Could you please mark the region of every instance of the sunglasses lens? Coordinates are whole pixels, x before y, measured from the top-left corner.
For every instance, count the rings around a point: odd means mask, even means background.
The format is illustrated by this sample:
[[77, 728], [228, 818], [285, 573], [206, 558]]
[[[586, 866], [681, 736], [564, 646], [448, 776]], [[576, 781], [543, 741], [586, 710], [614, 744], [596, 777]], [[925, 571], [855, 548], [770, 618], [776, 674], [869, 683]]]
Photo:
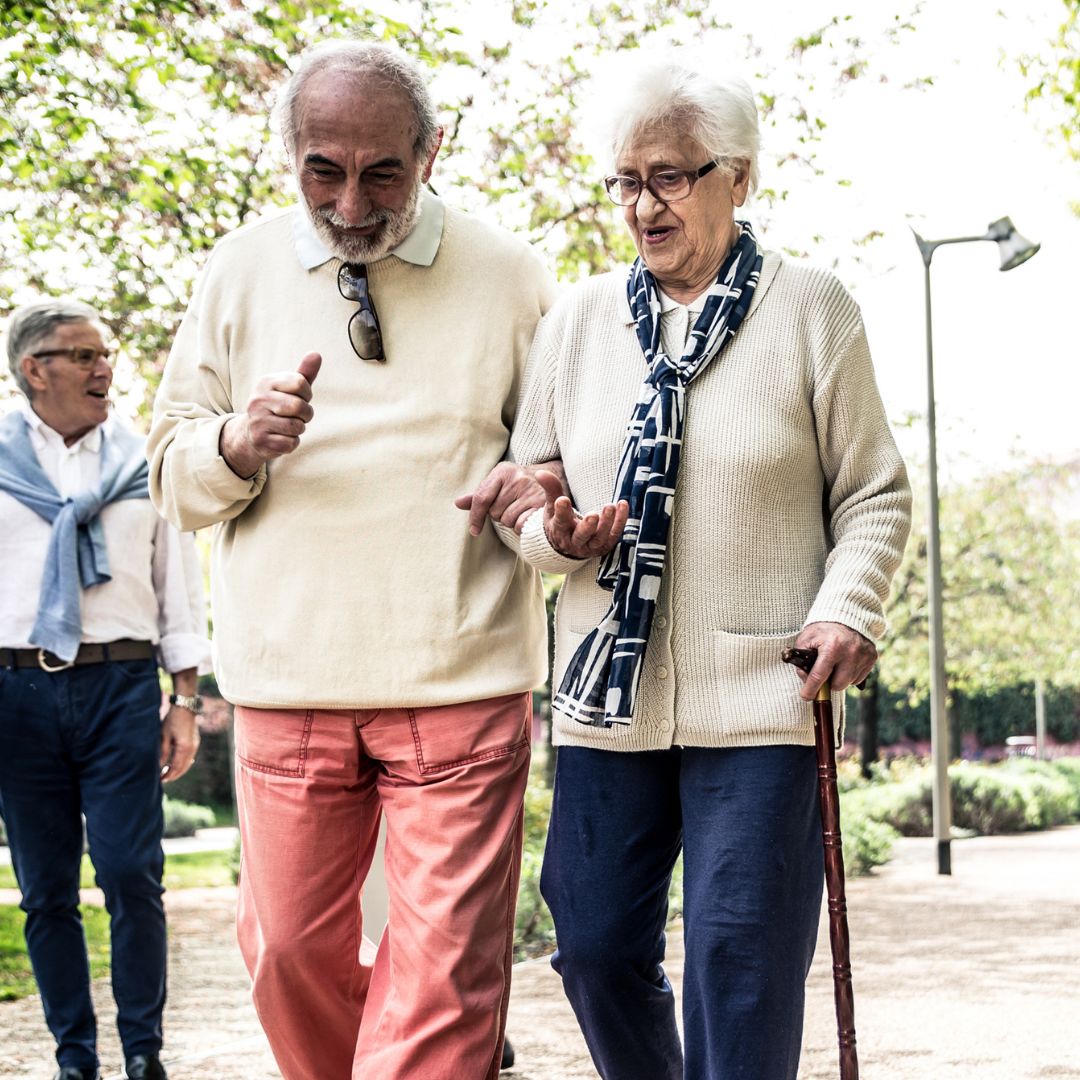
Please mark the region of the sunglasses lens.
[[348, 326], [349, 336], [353, 349], [361, 359], [371, 359], [380, 360], [384, 358], [381, 334], [372, 312], [366, 308], [360, 308], [351, 317]]

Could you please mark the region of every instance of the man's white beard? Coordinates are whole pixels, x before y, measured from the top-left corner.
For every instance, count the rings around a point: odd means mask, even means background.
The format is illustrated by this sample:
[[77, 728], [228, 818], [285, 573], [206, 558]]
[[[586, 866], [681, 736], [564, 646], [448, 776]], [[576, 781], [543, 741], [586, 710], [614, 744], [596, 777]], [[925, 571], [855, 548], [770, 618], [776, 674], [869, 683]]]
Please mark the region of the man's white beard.
[[312, 210], [301, 195], [301, 201], [316, 233], [334, 256], [347, 263], [370, 263], [382, 258], [405, 239], [412, 230], [419, 215], [419, 199], [423, 183], [418, 179], [405, 206], [397, 212], [386, 209], [375, 210], [354, 228], [364, 228], [374, 225], [379, 226], [369, 236], [358, 236], [345, 231], [350, 226], [335, 210], [321, 209]]

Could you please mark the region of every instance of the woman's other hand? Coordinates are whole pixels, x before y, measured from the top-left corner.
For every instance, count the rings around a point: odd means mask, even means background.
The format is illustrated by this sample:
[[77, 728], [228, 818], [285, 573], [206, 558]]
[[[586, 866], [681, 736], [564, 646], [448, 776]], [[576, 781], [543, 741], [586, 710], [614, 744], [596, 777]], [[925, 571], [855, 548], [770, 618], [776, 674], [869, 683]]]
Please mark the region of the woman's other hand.
[[538, 471], [535, 478], [545, 491], [544, 528], [549, 542], [559, 553], [573, 558], [588, 559], [605, 555], [615, 547], [621, 536], [629, 514], [629, 505], [624, 499], [616, 504], [606, 504], [597, 512], [581, 515], [574, 510], [571, 500], [566, 496], [558, 477], [547, 471]]

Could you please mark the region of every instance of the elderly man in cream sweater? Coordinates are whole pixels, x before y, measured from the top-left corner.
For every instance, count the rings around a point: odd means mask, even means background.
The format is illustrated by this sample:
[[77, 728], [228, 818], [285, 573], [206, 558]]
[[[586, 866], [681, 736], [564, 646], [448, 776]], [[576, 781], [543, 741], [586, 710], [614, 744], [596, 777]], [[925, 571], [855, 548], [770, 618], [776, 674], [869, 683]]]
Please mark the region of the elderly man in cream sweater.
[[[553, 280], [526, 244], [450, 209], [425, 188], [442, 138], [427, 91], [414, 66], [388, 47], [340, 41], [307, 53], [280, 102], [283, 133], [301, 192], [300, 205], [245, 225], [216, 246], [195, 292], [162, 380], [149, 447], [152, 497], [165, 516], [186, 530], [215, 524], [212, 585], [217, 673], [223, 693], [235, 703], [238, 786], [243, 847], [238, 928], [258, 1011], [285, 1080], [494, 1077], [501, 1067], [530, 731], [529, 690], [546, 676], [545, 621], [539, 578], [488, 530], [478, 543], [461, 530], [452, 496], [475, 487], [506, 450], [525, 358], [537, 323], [553, 299]], [[389, 921], [372, 966], [363, 962], [360, 896], [385, 814]]]

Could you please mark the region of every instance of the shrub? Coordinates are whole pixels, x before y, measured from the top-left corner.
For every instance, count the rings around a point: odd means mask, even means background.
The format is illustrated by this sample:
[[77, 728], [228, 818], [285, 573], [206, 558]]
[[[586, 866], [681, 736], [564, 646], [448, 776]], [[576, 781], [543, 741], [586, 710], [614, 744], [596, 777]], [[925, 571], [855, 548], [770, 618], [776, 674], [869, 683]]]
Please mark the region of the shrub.
[[884, 865], [892, 856], [893, 843], [898, 834], [891, 826], [857, 813], [848, 814], [844, 813], [841, 819], [841, 827], [845, 872], [851, 876], [866, 875], [876, 866]]
[[233, 885], [239, 884], [241, 859], [241, 839], [238, 833], [229, 856], [229, 863], [228, 863]]
[[1068, 771], [1057, 768], [1053, 763], [1026, 758], [1015, 758], [1005, 761], [1000, 767], [1001, 771], [1021, 777], [1030, 791], [1032, 802], [1029, 812], [1034, 828], [1045, 828], [1068, 823], [1080, 819], [1080, 769], [1071, 777]]
[[[983, 835], [1007, 833], [1044, 828], [1080, 820], [1080, 762], [1064, 765], [1017, 758], [992, 766], [963, 762], [952, 765], [949, 772], [954, 827]], [[844, 797], [844, 806], [875, 821], [887, 823], [906, 836], [929, 836], [932, 831], [932, 777], [926, 765], [913, 770], [906, 764], [897, 770], [905, 778], [895, 783], [881, 782], [876, 778], [894, 770], [880, 769], [869, 787], [851, 790]]]
[[198, 829], [213, 827], [216, 819], [213, 810], [207, 807], [189, 803], [166, 796], [162, 799], [165, 823], [164, 836], [169, 838], [193, 836]]
[[531, 778], [525, 798], [524, 846], [515, 927], [514, 955], [516, 960], [542, 954], [550, 949], [554, 942], [554, 927], [551, 915], [540, 893], [540, 875], [552, 797], [551, 790], [538, 781]]
[[868, 787], [850, 792], [842, 798], [842, 810], [854, 817], [865, 817], [873, 821], [888, 824], [902, 836], [927, 836], [932, 830], [931, 788], [928, 770], [924, 767], [899, 781], [873, 783]]
[[1057, 773], [1066, 779], [1076, 792], [1080, 795], [1080, 758], [1074, 757], [1057, 758], [1049, 763]]
[[1039, 826], [1036, 801], [1022, 778], [999, 767], [985, 767], [960, 764], [950, 767], [949, 776], [953, 807], [953, 821], [956, 826], [972, 830], [981, 835], [1012, 833]]

